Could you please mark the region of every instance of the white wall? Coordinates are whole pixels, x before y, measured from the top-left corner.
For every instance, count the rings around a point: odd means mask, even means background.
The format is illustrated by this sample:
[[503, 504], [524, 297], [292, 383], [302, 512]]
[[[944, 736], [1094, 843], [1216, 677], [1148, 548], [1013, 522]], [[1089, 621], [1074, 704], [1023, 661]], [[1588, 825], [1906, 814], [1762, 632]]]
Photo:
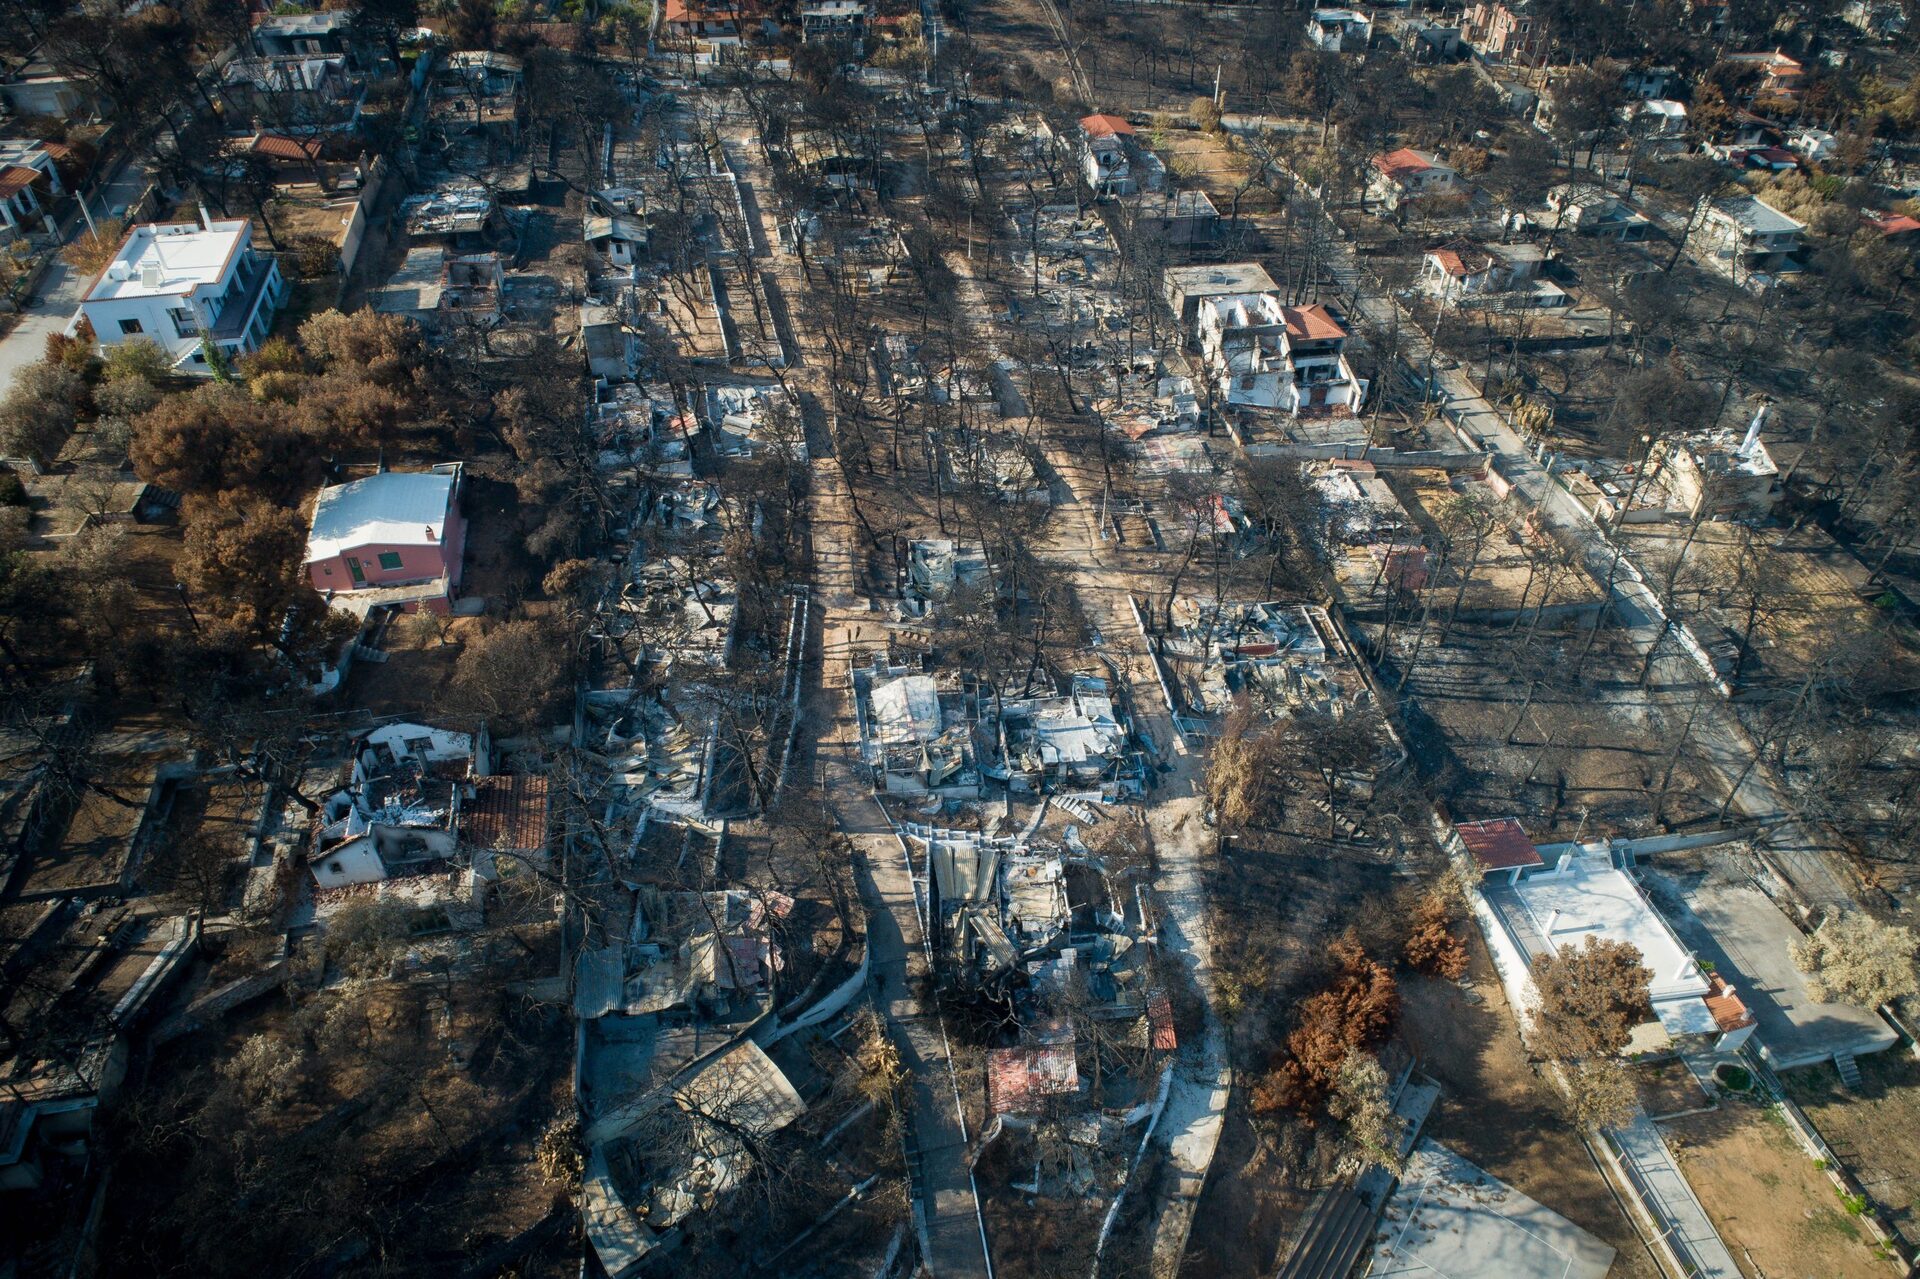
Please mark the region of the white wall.
[[329, 887], [382, 881], [387, 878], [387, 872], [375, 849], [372, 838], [364, 836], [340, 846], [315, 859], [310, 865], [318, 886]]

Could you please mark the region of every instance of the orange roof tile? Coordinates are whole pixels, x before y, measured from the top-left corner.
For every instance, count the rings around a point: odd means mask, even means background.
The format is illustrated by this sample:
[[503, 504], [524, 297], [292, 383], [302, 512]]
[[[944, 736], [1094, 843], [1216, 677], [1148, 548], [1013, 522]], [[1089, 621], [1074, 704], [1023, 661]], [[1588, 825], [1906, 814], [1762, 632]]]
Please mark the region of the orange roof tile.
[[1038, 1113], [1047, 1097], [1065, 1095], [1077, 1090], [1079, 1081], [1073, 1043], [989, 1049], [987, 1066], [988, 1106], [992, 1114]]
[[1756, 1018], [1738, 996], [1734, 987], [1717, 974], [1709, 976], [1710, 991], [1704, 998], [1717, 1026], [1723, 1033], [1738, 1030], [1755, 1024]]
[[1456, 830], [1462, 842], [1482, 870], [1498, 870], [1543, 865], [1544, 860], [1518, 821], [1511, 818], [1456, 824]]
[[1376, 156], [1372, 160], [1373, 166], [1389, 179], [1396, 179], [1425, 171], [1434, 167], [1426, 157], [1409, 148], [1402, 148], [1395, 151]]
[[1179, 1046], [1169, 997], [1166, 993], [1157, 991], [1150, 995], [1147, 1005], [1147, 1017], [1150, 1030], [1150, 1042], [1153, 1049], [1160, 1052], [1173, 1052]]
[[1281, 310], [1288, 334], [1292, 339], [1309, 341], [1343, 339], [1347, 336], [1347, 331], [1322, 303], [1303, 307], [1282, 307]]
[[271, 158], [305, 162], [310, 162], [318, 157], [321, 148], [318, 140], [299, 140], [279, 134], [262, 133], [254, 136], [249, 145], [249, 152]]
[[543, 849], [547, 844], [548, 780], [542, 775], [492, 775], [475, 780], [475, 797], [462, 808], [461, 826], [464, 839], [469, 845], [484, 849], [533, 851]]
[[666, 0], [663, 16], [663, 21], [677, 23], [724, 22], [737, 21], [750, 14], [745, 3], [730, 3], [725, 0], [671, 0]]
[[17, 165], [10, 165], [4, 171], [0, 171], [0, 198], [8, 198], [29, 187], [43, 175], [36, 169]]
[[1920, 220], [1909, 215], [1873, 210], [1862, 210], [1861, 217], [1869, 226], [1886, 236], [1908, 234], [1920, 230]]
[[1083, 132], [1092, 137], [1101, 137], [1119, 135], [1133, 135], [1136, 131], [1124, 118], [1109, 114], [1096, 114], [1083, 118], [1080, 122]]

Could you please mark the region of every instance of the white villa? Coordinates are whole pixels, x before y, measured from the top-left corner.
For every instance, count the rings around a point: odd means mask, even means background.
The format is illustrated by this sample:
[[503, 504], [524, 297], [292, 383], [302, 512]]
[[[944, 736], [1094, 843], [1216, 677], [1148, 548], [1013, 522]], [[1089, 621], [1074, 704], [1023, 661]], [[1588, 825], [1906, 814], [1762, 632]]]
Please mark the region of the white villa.
[[275, 314], [290, 292], [272, 257], [254, 252], [248, 220], [205, 220], [201, 222], [139, 224], [131, 228], [114, 258], [87, 291], [80, 308], [102, 348], [136, 337], [150, 338], [168, 354], [177, 373], [211, 375], [201, 343], [207, 338], [229, 359], [255, 350], [270, 332]]

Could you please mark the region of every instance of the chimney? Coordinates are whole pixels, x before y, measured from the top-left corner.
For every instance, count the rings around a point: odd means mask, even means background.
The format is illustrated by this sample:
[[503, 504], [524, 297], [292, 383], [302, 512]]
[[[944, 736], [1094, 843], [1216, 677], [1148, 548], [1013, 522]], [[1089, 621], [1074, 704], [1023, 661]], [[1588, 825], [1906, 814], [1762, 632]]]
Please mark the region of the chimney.
[[212, 219], [203, 201], [198, 204], [199, 220], [201, 229], [210, 231]]
[[1751, 457], [1758, 442], [1759, 432], [1770, 414], [1770, 401], [1763, 400], [1754, 415], [1738, 452], [1738, 456], [1743, 459]]
[[437, 543], [437, 537], [433, 526], [429, 524], [425, 526], [425, 536], [428, 543]]

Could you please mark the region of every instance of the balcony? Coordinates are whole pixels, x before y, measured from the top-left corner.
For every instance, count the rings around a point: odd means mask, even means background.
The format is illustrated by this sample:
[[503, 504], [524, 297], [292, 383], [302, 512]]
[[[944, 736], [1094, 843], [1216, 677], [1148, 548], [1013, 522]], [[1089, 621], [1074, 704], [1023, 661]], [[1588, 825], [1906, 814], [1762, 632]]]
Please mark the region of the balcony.
[[262, 297], [268, 290], [275, 275], [272, 262], [253, 257], [254, 273], [252, 280], [247, 283], [238, 297], [230, 297], [222, 307], [221, 314], [211, 330], [211, 337], [216, 340], [234, 340], [243, 336], [254, 318]]

